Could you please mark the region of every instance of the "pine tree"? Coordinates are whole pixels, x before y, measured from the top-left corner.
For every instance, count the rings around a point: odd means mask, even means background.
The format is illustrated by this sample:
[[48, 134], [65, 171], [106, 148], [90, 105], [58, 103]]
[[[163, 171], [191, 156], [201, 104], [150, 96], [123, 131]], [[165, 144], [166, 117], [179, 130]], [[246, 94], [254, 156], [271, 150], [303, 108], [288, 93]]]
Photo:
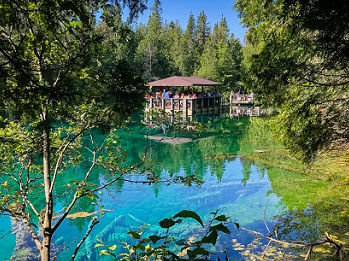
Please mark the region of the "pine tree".
[[216, 80], [223, 83], [224, 91], [228, 91], [232, 89], [237, 90], [237, 82], [240, 81], [240, 66], [242, 58], [241, 51], [242, 47], [238, 39], [234, 39], [233, 33], [228, 40], [229, 35], [229, 31], [226, 20], [223, 16], [220, 23], [216, 33], [217, 37], [217, 59], [216, 68], [217, 76]]
[[126, 21], [125, 24], [122, 20], [120, 8], [114, 5], [110, 10], [105, 10], [102, 16], [102, 20], [97, 26], [96, 31], [101, 35], [103, 48], [102, 52], [107, 51], [109, 55], [105, 55], [106, 58], [112, 60], [124, 60], [131, 64], [134, 62], [134, 57], [135, 51], [138, 45], [135, 33]]
[[210, 35], [210, 29], [207, 22], [207, 17], [203, 10], [198, 17], [197, 20], [197, 46], [198, 54], [201, 56], [203, 52], [205, 44], [207, 40]]
[[185, 32], [183, 36], [182, 37], [181, 43], [182, 61], [182, 65], [180, 68], [182, 74], [186, 76], [190, 76], [194, 74], [194, 72], [196, 65], [197, 60], [196, 43], [196, 29], [195, 20], [193, 14], [191, 13], [189, 17], [188, 24]]
[[195, 74], [199, 76], [199, 77], [206, 78], [212, 80], [216, 80], [217, 77], [215, 67], [216, 67], [217, 59], [217, 52], [216, 47], [213, 36], [212, 34], [207, 41], [206, 41], [202, 55], [201, 55], [198, 68]]
[[148, 81], [169, 76], [171, 73], [171, 68], [170, 64], [165, 55], [166, 51], [166, 44], [165, 35], [160, 14], [161, 13], [160, 2], [156, 0], [152, 9], [152, 13], [149, 19], [146, 30], [146, 34], [144, 38], [140, 42], [136, 52], [136, 59], [140, 66], [143, 72], [143, 77]]
[[215, 24], [214, 27], [213, 33], [205, 43], [204, 50], [200, 59], [200, 64], [197, 70], [198, 76], [223, 83], [221, 91], [230, 91], [231, 89], [236, 87], [236, 83], [240, 80], [240, 76], [241, 50], [241, 45], [239, 40], [235, 39], [232, 34], [229, 40], [229, 32], [226, 20], [223, 16], [220, 23]]
[[175, 75], [179, 75], [181, 74], [180, 69], [183, 60], [182, 56], [181, 45], [182, 30], [177, 21], [175, 24], [172, 20], [167, 29], [166, 39], [167, 47], [167, 55], [172, 67], [173, 74]]

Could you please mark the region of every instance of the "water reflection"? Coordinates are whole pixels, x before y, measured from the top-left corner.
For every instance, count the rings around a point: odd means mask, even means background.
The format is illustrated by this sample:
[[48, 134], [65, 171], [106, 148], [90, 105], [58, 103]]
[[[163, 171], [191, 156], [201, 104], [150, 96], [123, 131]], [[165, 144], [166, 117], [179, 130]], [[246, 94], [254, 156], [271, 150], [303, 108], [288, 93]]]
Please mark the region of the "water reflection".
[[[108, 244], [119, 243], [123, 241], [132, 243], [126, 232], [143, 224], [151, 224], [146, 235], [162, 233], [157, 222], [186, 208], [195, 211], [206, 221], [209, 217], [209, 212], [220, 209], [221, 213], [231, 217], [241, 225], [267, 234], [264, 219], [266, 219], [268, 226], [277, 230], [280, 239], [311, 241], [320, 238], [324, 231], [335, 231], [340, 225], [345, 231], [349, 231], [335, 215], [327, 215], [327, 211], [341, 206], [342, 201], [338, 200], [330, 206], [326, 206], [320, 201], [314, 201], [314, 195], [326, 189], [327, 182], [315, 180], [307, 176], [267, 164], [258, 156], [280, 152], [281, 146], [274, 141], [266, 119], [256, 118], [246, 118], [234, 119], [226, 118], [210, 124], [206, 132], [194, 137], [193, 142], [176, 145], [167, 144], [150, 141], [153, 145], [148, 154], [151, 159], [149, 166], [157, 176], [194, 176], [204, 182], [201, 186], [188, 187], [178, 184], [167, 186], [160, 184], [145, 185], [127, 183], [120, 181], [102, 194], [104, 207], [114, 211], [108, 212], [86, 241], [80, 251], [77, 260], [96, 260], [100, 258], [94, 246], [97, 238]], [[55, 246], [60, 252], [58, 260], [66, 260], [71, 256], [74, 246], [83, 236], [91, 221], [91, 217], [68, 218], [55, 235]], [[127, 152], [126, 163], [139, 162], [143, 155], [147, 142], [144, 136], [146, 131], [133, 126], [132, 133], [120, 132], [120, 144]], [[60, 177], [55, 195], [59, 202], [55, 207], [56, 215], [60, 214], [61, 206], [67, 205], [73, 197], [65, 185], [74, 179], [82, 179], [85, 172], [89, 167], [88, 160], [81, 165], [68, 170], [66, 174]], [[230, 258], [243, 259], [242, 250], [233, 250], [233, 238], [246, 246], [252, 242], [254, 237], [232, 227], [233, 231], [232, 235], [222, 235], [216, 250], [230, 249], [229, 254]], [[3, 248], [0, 259], [10, 259], [15, 243], [12, 235], [0, 241]], [[195, 233], [199, 228], [194, 222], [176, 228], [174, 234], [180, 237], [188, 237], [190, 233]], [[71, 212], [94, 212], [96, 208], [89, 199], [81, 199]], [[111, 179], [109, 174], [97, 168], [88, 182], [102, 184]], [[3, 218], [3, 230], [9, 226], [8, 221]], [[95, 136], [101, 140], [103, 136], [96, 131]], [[84, 151], [84, 158], [89, 158], [88, 153]], [[21, 233], [17, 231], [16, 237], [20, 239]], [[156, 130], [151, 133], [157, 136]]]

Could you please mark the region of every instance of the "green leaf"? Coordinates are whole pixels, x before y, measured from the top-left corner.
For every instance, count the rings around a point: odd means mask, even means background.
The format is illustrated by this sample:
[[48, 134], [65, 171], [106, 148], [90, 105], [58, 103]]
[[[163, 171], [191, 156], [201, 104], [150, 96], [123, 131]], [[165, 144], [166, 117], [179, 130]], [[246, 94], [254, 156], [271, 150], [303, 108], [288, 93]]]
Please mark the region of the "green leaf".
[[160, 237], [156, 235], [151, 235], [153, 236], [149, 236], [149, 238], [152, 242], [154, 244], [161, 239], [163, 239], [163, 237]]
[[197, 248], [193, 250], [188, 250], [188, 252], [187, 252], [190, 259], [191, 259], [199, 255], [201, 255], [205, 256], [209, 255], [209, 252], [203, 248], [199, 247], [200, 248]]
[[95, 248], [99, 247], [104, 246], [104, 244], [98, 243], [96, 243], [94, 247]]
[[76, 180], [73, 180], [69, 182], [72, 183], [76, 185], [78, 185], [80, 182]]
[[229, 229], [224, 225], [222, 224], [224, 223], [220, 223], [220, 224], [213, 226], [210, 228], [210, 231], [219, 231], [223, 232], [227, 234], [230, 234], [231, 233]]
[[221, 215], [213, 219], [215, 220], [224, 222], [228, 220], [228, 216], [227, 218], [225, 215]]
[[136, 239], [140, 239], [140, 234], [137, 232], [133, 231], [129, 231], [128, 233], [132, 238]]
[[174, 218], [180, 217], [183, 218], [192, 218], [199, 222], [202, 226], [203, 227], [204, 227], [203, 223], [199, 215], [196, 213], [192, 211], [186, 210], [184, 210], [180, 212], [175, 215]]
[[116, 258], [115, 254], [112, 253], [112, 252], [105, 250], [101, 250], [99, 253], [99, 255], [107, 255], [112, 256]]
[[87, 193], [87, 197], [92, 200], [96, 197], [95, 196], [93, 193], [89, 193], [88, 195]]
[[208, 235], [203, 238], [202, 238], [201, 242], [204, 243], [209, 243], [213, 245], [217, 244], [216, 243], [216, 241], [218, 237], [218, 232], [216, 230], [212, 230], [214, 231], [211, 231]]
[[140, 244], [136, 245], [135, 247], [143, 251], [145, 250], [145, 246], [144, 246]]
[[237, 228], [238, 230], [240, 226], [239, 223], [234, 222], [234, 223]]
[[149, 238], [145, 238], [141, 240], [140, 243], [142, 244], [147, 243], [151, 241]]
[[116, 249], [117, 245], [111, 245], [113, 246], [108, 246], [108, 249], [113, 251], [114, 250]]
[[176, 222], [172, 219], [168, 219], [166, 218], [159, 222], [159, 225], [163, 228], [169, 228], [176, 224]]
[[151, 248], [149, 244], [148, 243], [145, 247], [145, 251], [148, 252], [150, 252], [152, 248]]

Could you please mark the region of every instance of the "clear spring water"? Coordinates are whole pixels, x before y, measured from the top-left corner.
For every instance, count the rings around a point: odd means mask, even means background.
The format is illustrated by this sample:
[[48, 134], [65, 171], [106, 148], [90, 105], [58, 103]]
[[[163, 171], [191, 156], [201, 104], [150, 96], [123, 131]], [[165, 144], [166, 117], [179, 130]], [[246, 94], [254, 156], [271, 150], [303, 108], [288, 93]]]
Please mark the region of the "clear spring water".
[[[265, 119], [240, 118], [240, 120], [227, 118], [211, 124], [207, 131], [194, 142], [176, 145], [152, 142], [153, 146], [149, 151], [153, 171], [163, 177], [171, 175], [193, 175], [203, 182], [201, 186], [177, 184], [168, 185], [160, 183], [150, 185], [120, 182], [112, 186], [109, 190], [102, 193], [104, 208], [109, 210], [84, 243], [79, 252], [77, 260], [109, 260], [108, 257], [101, 257], [94, 246], [99, 238], [106, 244], [117, 245], [120, 250], [123, 241], [133, 243], [127, 233], [131, 229], [137, 229], [140, 225], [151, 224], [146, 230], [146, 235], [165, 233], [157, 223], [164, 218], [169, 217], [184, 209], [194, 211], [200, 215], [205, 223], [210, 219], [210, 212], [220, 209], [219, 213], [227, 215], [241, 226], [268, 234], [265, 222], [270, 229], [278, 227], [281, 238], [288, 239], [310, 240], [318, 237], [322, 232], [321, 218], [317, 218], [315, 211], [311, 208], [311, 204], [283, 189], [280, 185], [289, 182], [288, 187], [298, 181], [311, 180], [303, 175], [261, 163], [248, 157], [252, 153], [276, 152], [282, 147], [273, 140]], [[86, 232], [91, 221], [91, 217], [67, 219], [54, 235], [54, 247], [58, 253], [58, 260], [68, 260], [77, 244]], [[231, 225], [232, 234], [220, 234], [216, 248], [211, 248], [212, 253], [228, 250], [230, 260], [240, 260], [245, 258], [246, 250], [257, 254], [263, 251], [257, 243], [253, 247], [251, 243], [256, 236]], [[16, 245], [16, 239], [23, 244], [18, 246], [15, 253], [20, 256], [26, 256], [26, 252], [34, 245], [28, 238], [23, 237], [23, 230], [19, 230], [15, 233], [9, 233], [15, 222], [11, 221], [9, 217], [2, 216], [0, 226], [0, 260], [8, 260], [13, 256]], [[120, 132], [121, 144], [128, 152], [129, 162], [136, 161], [141, 157], [146, 144], [145, 133], [134, 126], [131, 133]], [[170, 230], [178, 238], [189, 238], [192, 234], [202, 233], [199, 224], [188, 220]], [[88, 167], [83, 165], [64, 174], [59, 183], [63, 184], [80, 176]], [[72, 212], [92, 212], [97, 210], [96, 205], [91, 205], [89, 200], [80, 200]], [[95, 171], [93, 182], [103, 183], [108, 177], [101, 171]], [[55, 207], [57, 212], [70, 200], [60, 196]], [[136, 179], [137, 174], [129, 177]], [[292, 176], [292, 181], [285, 178]], [[321, 190], [321, 183], [317, 185]], [[288, 217], [294, 218], [291, 222]]]

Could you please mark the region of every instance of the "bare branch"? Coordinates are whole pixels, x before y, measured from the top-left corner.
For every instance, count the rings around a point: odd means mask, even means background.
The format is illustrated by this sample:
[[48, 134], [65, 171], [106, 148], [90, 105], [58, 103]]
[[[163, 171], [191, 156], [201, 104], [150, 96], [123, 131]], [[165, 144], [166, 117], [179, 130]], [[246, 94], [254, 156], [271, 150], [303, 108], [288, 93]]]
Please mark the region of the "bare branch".
[[271, 235], [271, 233], [267, 224], [266, 219], [267, 203], [268, 205], [267, 197], [265, 201], [264, 216], [264, 222], [265, 226], [268, 231], [269, 235]]
[[134, 170], [138, 168], [144, 164], [144, 161], [143, 161], [137, 165], [134, 166], [127, 170], [122, 173], [120, 173], [118, 177], [115, 178], [103, 185], [99, 187], [92, 190], [91, 191], [93, 192], [98, 191], [105, 188], [106, 187], [112, 184], [121, 179], [121, 177]]
[[26, 227], [28, 231], [31, 235], [36, 245], [39, 250], [41, 249], [42, 245], [38, 237], [38, 236], [34, 230], [31, 224], [27, 218], [26, 217], [23, 217], [19, 219], [22, 220], [26, 226]]
[[75, 260], [76, 255], [79, 249], [83, 243], [89, 235], [96, 224], [97, 225], [100, 221], [98, 220], [92, 220], [92, 223], [89, 228], [85, 235], [78, 244], [72, 256], [71, 261]]
[[76, 191], [72, 200], [68, 207], [66, 208], [65, 212], [62, 216], [54, 226], [52, 229], [52, 232], [53, 234], [64, 220], [69, 213], [71, 209], [72, 209], [75, 204], [76, 201], [84, 195], [80, 196], [78, 196], [78, 191]]
[[60, 153], [56, 163], [55, 168], [53, 175], [53, 177], [50, 189], [50, 194], [51, 192], [52, 194], [55, 183], [56, 178], [58, 171], [59, 168], [62, 162], [64, 155], [64, 154], [71, 143], [74, 141], [86, 130], [87, 126], [84, 126], [80, 131], [80, 132], [75, 135], [74, 136], [71, 140], [66, 143], [66, 144], [62, 149]]
[[[78, 199], [87, 195], [87, 193], [84, 193], [80, 195], [78, 195], [78, 191], [76, 191], [72, 200], [68, 207], [66, 208], [65, 212], [62, 216], [54, 226], [52, 230], [52, 234], [57, 229], [67, 216], [75, 204]], [[92, 171], [93, 169], [96, 165], [95, 161], [95, 157], [96, 155], [94, 153], [94, 158], [92, 163], [83, 180], [84, 181], [86, 181], [88, 177]]]
[[31, 202], [28, 198], [25, 198], [25, 200], [29, 205], [35, 214], [39, 217], [39, 213]]
[[343, 257], [343, 245], [340, 243], [335, 242], [335, 241], [330, 238], [327, 232], [325, 232], [325, 239], [322, 240], [314, 243], [295, 243], [279, 240], [274, 238], [270, 235], [267, 236], [262, 233], [252, 230], [240, 226], [240, 228], [253, 234], [260, 236], [269, 240], [268, 246], [270, 242], [274, 242], [279, 244], [283, 244], [294, 247], [309, 248], [305, 257], [305, 260], [309, 260], [311, 256], [312, 249], [316, 246], [321, 245], [328, 243], [333, 244], [336, 248], [336, 253], [339, 257], [341, 261]]
[[[55, 231], [60, 225], [68, 215], [71, 210], [75, 204], [77, 200], [87, 195], [89, 193], [83, 193], [79, 195], [78, 191], [76, 191], [71, 202], [67, 208], [66, 208], [64, 213], [54, 226], [52, 229], [52, 233], [56, 232]], [[138, 164], [131, 167], [125, 170], [116, 177], [110, 181], [105, 184], [94, 189], [90, 190], [90, 192], [95, 192], [103, 189], [114, 183], [119, 180], [125, 175], [137, 169], [142, 166], [145, 162], [146, 161], [143, 161]], [[97, 148], [96, 149], [93, 143], [93, 137], [94, 136], [90, 135], [91, 141], [95, 149], [94, 151], [90, 150], [89, 151], [93, 154], [93, 158], [92, 163], [84, 178], [81, 182], [85, 182], [89, 176], [95, 166], [99, 165], [96, 161], [96, 156], [97, 152], [103, 148], [105, 141], [106, 143], [107, 136], [104, 140], [101, 145]]]

